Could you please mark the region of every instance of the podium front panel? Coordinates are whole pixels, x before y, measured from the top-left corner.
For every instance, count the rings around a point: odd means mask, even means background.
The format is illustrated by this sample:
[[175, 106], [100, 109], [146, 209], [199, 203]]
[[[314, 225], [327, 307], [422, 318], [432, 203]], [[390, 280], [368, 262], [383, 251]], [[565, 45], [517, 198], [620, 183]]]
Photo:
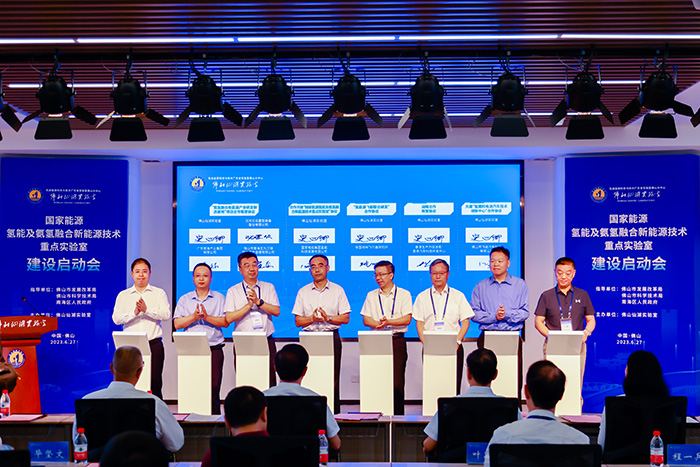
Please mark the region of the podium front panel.
[[147, 334], [146, 332], [114, 331], [112, 334], [115, 346], [117, 348], [125, 346], [132, 346], [138, 348], [142, 355], [144, 365], [141, 376], [135, 386], [138, 389], [146, 392], [151, 391], [151, 352]]
[[518, 352], [520, 337], [520, 331], [484, 331], [484, 347], [491, 350], [496, 354], [498, 362], [498, 377], [493, 381], [491, 386], [494, 393], [506, 397], [520, 398], [518, 383]]
[[309, 354], [309, 361], [307, 373], [303, 380], [304, 386], [320, 395], [326, 396], [328, 401], [334, 401], [334, 361], [333, 338], [333, 332], [305, 332], [303, 331], [299, 333], [300, 344], [306, 349]]
[[234, 332], [233, 337], [236, 366], [235, 370], [236, 386], [252, 386], [262, 391], [269, 388], [269, 349], [267, 341], [267, 335], [263, 332]]
[[557, 404], [556, 415], [581, 415], [582, 411], [581, 391], [582, 387], [582, 379], [581, 355], [584, 347], [582, 343], [583, 337], [583, 331], [550, 331], [547, 343], [546, 358], [559, 367], [566, 376], [566, 385], [564, 394], [561, 401]]
[[173, 337], [178, 357], [178, 413], [195, 413], [205, 415], [211, 415], [211, 353], [206, 333], [202, 332], [175, 332]]
[[393, 340], [391, 331], [359, 331], [358, 336], [360, 351], [360, 412], [380, 412], [386, 415], [393, 415]]
[[457, 348], [457, 332], [444, 332], [426, 331], [423, 333], [424, 343], [423, 374], [423, 415], [433, 415], [437, 410], [437, 398], [442, 397], [452, 397], [456, 395], [456, 370], [457, 360], [456, 356]]

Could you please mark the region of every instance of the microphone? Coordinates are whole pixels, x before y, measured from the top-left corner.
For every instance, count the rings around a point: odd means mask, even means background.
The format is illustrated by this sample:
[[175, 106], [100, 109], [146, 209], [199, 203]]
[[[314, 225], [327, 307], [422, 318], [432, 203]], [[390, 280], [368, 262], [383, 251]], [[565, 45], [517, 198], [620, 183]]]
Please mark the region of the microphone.
[[38, 315], [43, 316], [43, 314], [38, 311], [26, 298], [27, 297], [22, 296], [21, 299], [24, 302], [32, 308]]

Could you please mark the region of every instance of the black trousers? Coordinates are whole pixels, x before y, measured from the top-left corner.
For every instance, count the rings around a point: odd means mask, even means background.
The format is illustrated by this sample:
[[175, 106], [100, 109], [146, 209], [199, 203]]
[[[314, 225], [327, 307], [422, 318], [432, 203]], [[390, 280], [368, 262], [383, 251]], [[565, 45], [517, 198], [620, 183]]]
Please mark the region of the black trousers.
[[393, 353], [394, 399], [394, 415], [404, 415], [405, 393], [405, 373], [408, 355], [406, 340], [403, 333], [396, 333], [392, 335]]
[[272, 336], [268, 336], [267, 338], [269, 353], [269, 386], [271, 387], [276, 386], [277, 382], [275, 366], [276, 346], [274, 338]]
[[[518, 344], [518, 373], [517, 377], [518, 391], [518, 398], [520, 399], [522, 398], [521, 393], [523, 381], [523, 374], [522, 351], [522, 337], [520, 337]], [[484, 348], [484, 333], [483, 330], [477, 340], [477, 348]]]
[[456, 393], [458, 396], [461, 392], [462, 381], [464, 366], [464, 351], [463, 346], [464, 345], [460, 344], [457, 349], [456, 355], [457, 365], [456, 391]]
[[212, 398], [212, 414], [221, 414], [221, 403], [220, 390], [221, 386], [224, 360], [224, 355], [223, 350], [224, 344], [210, 347], [211, 355], [211, 365], [212, 387], [211, 400]]
[[333, 331], [334, 361], [334, 414], [340, 414], [340, 376], [342, 353], [342, 342], [337, 329]]
[[165, 356], [163, 343], [162, 342], [162, 338], [157, 338], [149, 341], [149, 345], [151, 352], [151, 390], [152, 394], [163, 400], [162, 389], [162, 383], [163, 385], [162, 375], [164, 364], [164, 360]]

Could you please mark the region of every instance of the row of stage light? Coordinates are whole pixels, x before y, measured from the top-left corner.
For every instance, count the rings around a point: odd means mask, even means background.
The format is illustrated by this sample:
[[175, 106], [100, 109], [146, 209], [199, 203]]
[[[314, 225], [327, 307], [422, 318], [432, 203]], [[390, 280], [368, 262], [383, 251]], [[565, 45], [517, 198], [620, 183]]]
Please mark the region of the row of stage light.
[[[57, 56], [54, 65], [37, 92], [40, 108], [20, 121], [11, 106], [3, 102], [4, 94], [0, 94], [1, 116], [15, 131], [19, 131], [23, 123], [41, 116], [35, 132], [35, 139], [70, 139], [72, 135], [69, 119], [70, 115], [98, 128], [114, 117], [110, 134], [111, 141], [147, 141], [143, 120], [147, 119], [168, 127], [170, 119], [147, 106], [148, 91], [132, 74], [132, 60], [128, 59], [124, 76], [115, 85], [114, 74], [111, 95], [115, 110], [98, 121], [96, 116], [74, 102], [75, 87], [58, 74], [60, 63]], [[186, 93], [190, 104], [176, 119], [175, 128], [193, 115], [187, 138], [189, 142], [221, 141], [225, 139], [218, 113], [236, 125], [248, 127], [262, 114], [258, 134], [258, 140], [294, 140], [293, 122], [283, 113], [290, 113], [307, 129], [307, 118], [292, 98], [293, 91], [282, 75], [275, 72], [276, 60], [273, 54], [271, 72], [262, 82], [256, 93], [260, 101], [255, 109], [245, 118], [224, 99], [221, 83], [191, 67], [194, 76]], [[646, 111], [639, 133], [639, 137], [676, 138], [677, 133], [673, 117], [667, 110], [690, 117], [693, 126], [700, 124], [700, 109], [696, 114], [689, 105], [674, 100], [680, 89], [676, 86], [676, 70], [667, 71], [665, 55], [663, 60], [640, 86], [638, 95], [617, 115], [621, 125], [629, 122], [642, 112]], [[595, 74], [589, 71], [592, 56], [566, 87], [565, 96], [550, 116], [551, 126], [559, 125], [572, 110], [566, 134], [567, 139], [602, 139], [604, 135], [599, 114], [614, 124], [613, 116], [601, 100], [604, 90]], [[336, 141], [367, 140], [369, 136], [365, 118], [369, 118], [379, 125], [383, 125], [383, 117], [366, 99], [366, 86], [351, 72], [348, 60], [340, 58], [344, 73], [332, 90], [333, 103], [317, 120], [318, 128], [336, 116], [332, 139]], [[411, 103], [399, 120], [400, 129], [411, 119], [409, 139], [446, 139], [445, 123], [452, 128], [444, 103], [444, 88], [432, 73], [426, 56], [422, 58], [422, 72], [410, 89]], [[493, 137], [523, 137], [529, 134], [526, 123], [525, 98], [528, 92], [521, 78], [511, 71], [508, 60], [501, 60], [503, 71], [490, 89], [491, 102], [473, 122], [478, 128], [488, 117], [494, 117], [491, 133]]]

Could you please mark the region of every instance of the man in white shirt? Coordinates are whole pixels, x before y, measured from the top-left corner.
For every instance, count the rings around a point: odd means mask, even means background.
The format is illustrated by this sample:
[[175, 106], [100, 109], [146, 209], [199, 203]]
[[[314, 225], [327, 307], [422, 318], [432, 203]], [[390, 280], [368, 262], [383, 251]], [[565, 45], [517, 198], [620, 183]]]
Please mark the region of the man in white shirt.
[[420, 340], [423, 342], [423, 331], [457, 332], [456, 346], [457, 356], [457, 395], [461, 390], [461, 382], [464, 364], [464, 353], [462, 345], [462, 341], [469, 328], [469, 319], [474, 316], [472, 309], [463, 293], [457, 290], [447, 286], [449, 275], [449, 265], [443, 259], [436, 259], [431, 263], [430, 268], [431, 279], [433, 286], [418, 295], [413, 307], [413, 316], [416, 321], [416, 325]]
[[[177, 452], [184, 444], [184, 432], [164, 402], [153, 395], [135, 388], [137, 382], [141, 375], [143, 368], [143, 360], [140, 350], [134, 347], [126, 346], [117, 349], [114, 354], [110, 369], [113, 375], [113, 382], [106, 388], [86, 395], [82, 399], [155, 399], [156, 431], [156, 436], [170, 452]], [[75, 438], [78, 429], [74, 420], [73, 429], [73, 438]]]
[[351, 310], [348, 300], [342, 287], [327, 280], [327, 274], [329, 270], [328, 259], [325, 255], [315, 255], [309, 260], [310, 270], [314, 282], [301, 288], [298, 293], [292, 312], [295, 316], [295, 325], [308, 332], [332, 331], [334, 335], [334, 413], [340, 413], [340, 374], [342, 345], [338, 330], [341, 324], [349, 324], [349, 314]]
[[220, 391], [224, 359], [223, 349], [224, 345], [224, 337], [221, 328], [229, 326], [224, 309], [225, 298], [221, 293], [211, 290], [212, 272], [210, 266], [205, 263], [198, 263], [193, 270], [193, 279], [196, 289], [182, 296], [177, 303], [174, 314], [174, 329], [183, 329], [188, 332], [205, 332], [210, 346], [211, 358], [212, 393], [211, 392], [212, 414], [221, 414]]
[[131, 264], [131, 275], [134, 282], [134, 286], [119, 293], [116, 299], [112, 318], [115, 324], [122, 325], [124, 331], [135, 332], [147, 332], [151, 354], [151, 392], [162, 400], [162, 375], [165, 356], [162, 340], [163, 332], [161, 322], [171, 318], [171, 310], [167, 295], [164, 290], [149, 284], [151, 273], [151, 265], [145, 258], [137, 258]]
[[257, 255], [252, 252], [243, 252], [237, 257], [239, 271], [243, 277], [243, 281], [229, 288], [225, 302], [226, 319], [228, 323], [235, 322], [235, 331], [242, 332], [265, 332], [267, 336], [270, 362], [269, 367], [269, 385], [273, 387], [276, 383], [276, 377], [274, 369], [274, 357], [276, 353], [276, 345], [273, 337], [274, 327], [271, 317], [280, 315], [279, 299], [273, 284], [258, 280], [259, 267]]
[[375, 266], [375, 279], [380, 288], [369, 292], [362, 308], [363, 324], [373, 329], [392, 332], [393, 348], [394, 398], [394, 415], [404, 415], [405, 383], [405, 373], [408, 355], [406, 341], [404, 335], [411, 320], [412, 306], [412, 300], [409, 292], [394, 285], [393, 280], [395, 268], [391, 261], [380, 261]]
[[550, 361], [543, 360], [534, 363], [528, 370], [524, 389], [529, 412], [526, 418], [503, 426], [495, 430], [486, 451], [484, 467], [490, 467], [490, 446], [494, 444], [591, 444], [588, 436], [572, 427], [558, 421], [555, 415], [556, 404], [562, 399], [565, 390], [566, 378], [563, 372]]

